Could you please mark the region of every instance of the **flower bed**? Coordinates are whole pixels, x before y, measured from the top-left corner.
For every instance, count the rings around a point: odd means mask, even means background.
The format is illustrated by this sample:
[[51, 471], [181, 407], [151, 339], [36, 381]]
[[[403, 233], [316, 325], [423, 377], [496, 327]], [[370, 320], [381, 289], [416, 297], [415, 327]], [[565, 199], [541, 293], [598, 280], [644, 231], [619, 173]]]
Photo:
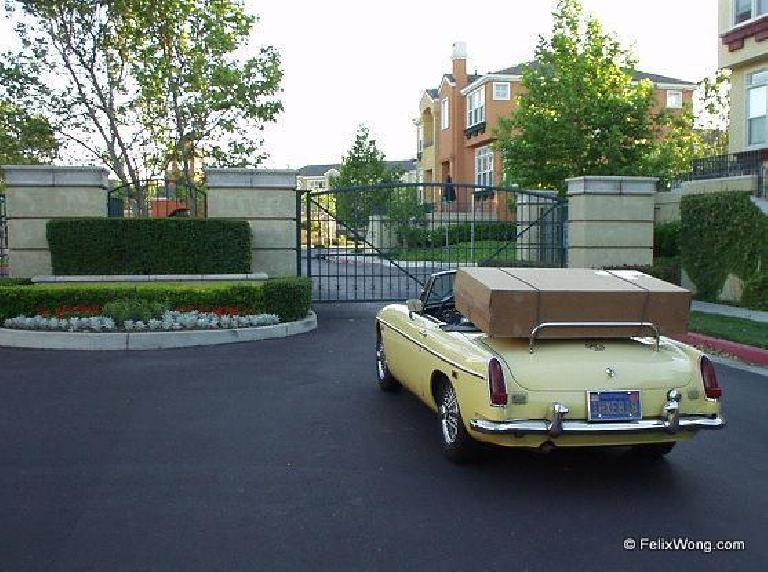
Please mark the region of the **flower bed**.
[[4, 320], [3, 324], [4, 328], [40, 331], [78, 332], [161, 332], [191, 330], [207, 330], [249, 328], [274, 325], [280, 322], [278, 316], [271, 314], [232, 315], [209, 312], [189, 311], [191, 312], [165, 311], [159, 319], [151, 319], [146, 322], [139, 320], [127, 320], [122, 324], [118, 324], [114, 319], [105, 316], [67, 317], [49, 317], [38, 315], [33, 317], [21, 316]]
[[276, 314], [284, 322], [300, 320], [307, 316], [311, 307], [312, 281], [305, 277], [271, 279], [263, 282], [189, 284], [183, 283], [121, 283], [45, 284], [31, 285], [24, 281], [0, 279], [0, 320], [22, 316], [48, 315], [52, 317], [64, 318], [73, 317], [67, 311], [82, 311], [82, 315], [101, 315], [101, 310], [95, 310], [115, 301], [128, 299], [142, 302], [163, 304], [168, 310], [216, 312], [233, 315]]

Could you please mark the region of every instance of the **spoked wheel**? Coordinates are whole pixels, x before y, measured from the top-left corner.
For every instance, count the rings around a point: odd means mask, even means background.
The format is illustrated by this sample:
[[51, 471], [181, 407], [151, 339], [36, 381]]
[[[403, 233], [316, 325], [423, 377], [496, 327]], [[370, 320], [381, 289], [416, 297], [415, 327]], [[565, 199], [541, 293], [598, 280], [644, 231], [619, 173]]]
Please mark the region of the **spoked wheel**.
[[378, 385], [381, 390], [391, 392], [396, 391], [400, 388], [400, 384], [391, 373], [388, 367], [383, 341], [380, 334], [377, 334], [376, 353], [376, 366]]
[[478, 451], [476, 442], [470, 437], [465, 428], [455, 390], [452, 384], [446, 380], [441, 386], [438, 404], [438, 409], [440, 422], [442, 446], [445, 454], [452, 462], [463, 463], [474, 459]]

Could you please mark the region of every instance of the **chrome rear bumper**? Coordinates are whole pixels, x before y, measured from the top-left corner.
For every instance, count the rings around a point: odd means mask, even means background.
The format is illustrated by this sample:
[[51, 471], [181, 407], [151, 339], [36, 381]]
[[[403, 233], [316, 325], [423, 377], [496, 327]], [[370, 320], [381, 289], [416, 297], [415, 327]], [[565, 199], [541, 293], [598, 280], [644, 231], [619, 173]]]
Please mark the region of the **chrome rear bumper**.
[[645, 419], [632, 422], [609, 422], [593, 423], [576, 420], [563, 420], [559, 423], [547, 420], [532, 420], [492, 421], [481, 419], [474, 419], [469, 423], [472, 429], [481, 433], [495, 435], [516, 435], [545, 434], [555, 437], [562, 435], [608, 434], [631, 434], [655, 432], [673, 434], [679, 431], [696, 430], [714, 430], [723, 428], [726, 422], [722, 417], [680, 416], [674, 422], [662, 419]]

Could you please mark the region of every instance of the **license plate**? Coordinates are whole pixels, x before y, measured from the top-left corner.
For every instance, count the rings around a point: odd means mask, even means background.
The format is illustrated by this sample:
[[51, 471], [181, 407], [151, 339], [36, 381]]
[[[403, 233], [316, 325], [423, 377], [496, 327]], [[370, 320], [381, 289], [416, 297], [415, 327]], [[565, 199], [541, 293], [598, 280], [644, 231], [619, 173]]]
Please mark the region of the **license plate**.
[[641, 419], [642, 417], [640, 398], [640, 392], [636, 390], [630, 391], [588, 391], [588, 417], [589, 421], [624, 421]]

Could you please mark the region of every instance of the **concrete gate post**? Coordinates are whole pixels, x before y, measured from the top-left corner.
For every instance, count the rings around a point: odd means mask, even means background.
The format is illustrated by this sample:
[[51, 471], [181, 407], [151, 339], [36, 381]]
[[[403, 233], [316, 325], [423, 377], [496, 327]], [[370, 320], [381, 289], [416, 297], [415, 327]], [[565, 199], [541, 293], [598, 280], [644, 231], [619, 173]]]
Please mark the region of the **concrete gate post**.
[[10, 275], [14, 277], [28, 278], [37, 275], [48, 275], [52, 274], [51, 257], [46, 236], [46, 224], [50, 219], [80, 217], [107, 217], [107, 200], [108, 170], [98, 167], [68, 166], [25, 166], [11, 165], [2, 167], [6, 184], [6, 213], [8, 224], [8, 236]]
[[652, 265], [653, 259], [654, 195], [658, 178], [644, 177], [586, 176], [568, 180], [569, 215], [568, 226], [568, 267], [596, 268], [616, 266], [639, 266]]
[[296, 224], [296, 170], [234, 169], [210, 169], [206, 172], [207, 184], [207, 212], [209, 218], [227, 218], [247, 220], [251, 228], [253, 243], [252, 272], [265, 272], [269, 277], [296, 276]]

